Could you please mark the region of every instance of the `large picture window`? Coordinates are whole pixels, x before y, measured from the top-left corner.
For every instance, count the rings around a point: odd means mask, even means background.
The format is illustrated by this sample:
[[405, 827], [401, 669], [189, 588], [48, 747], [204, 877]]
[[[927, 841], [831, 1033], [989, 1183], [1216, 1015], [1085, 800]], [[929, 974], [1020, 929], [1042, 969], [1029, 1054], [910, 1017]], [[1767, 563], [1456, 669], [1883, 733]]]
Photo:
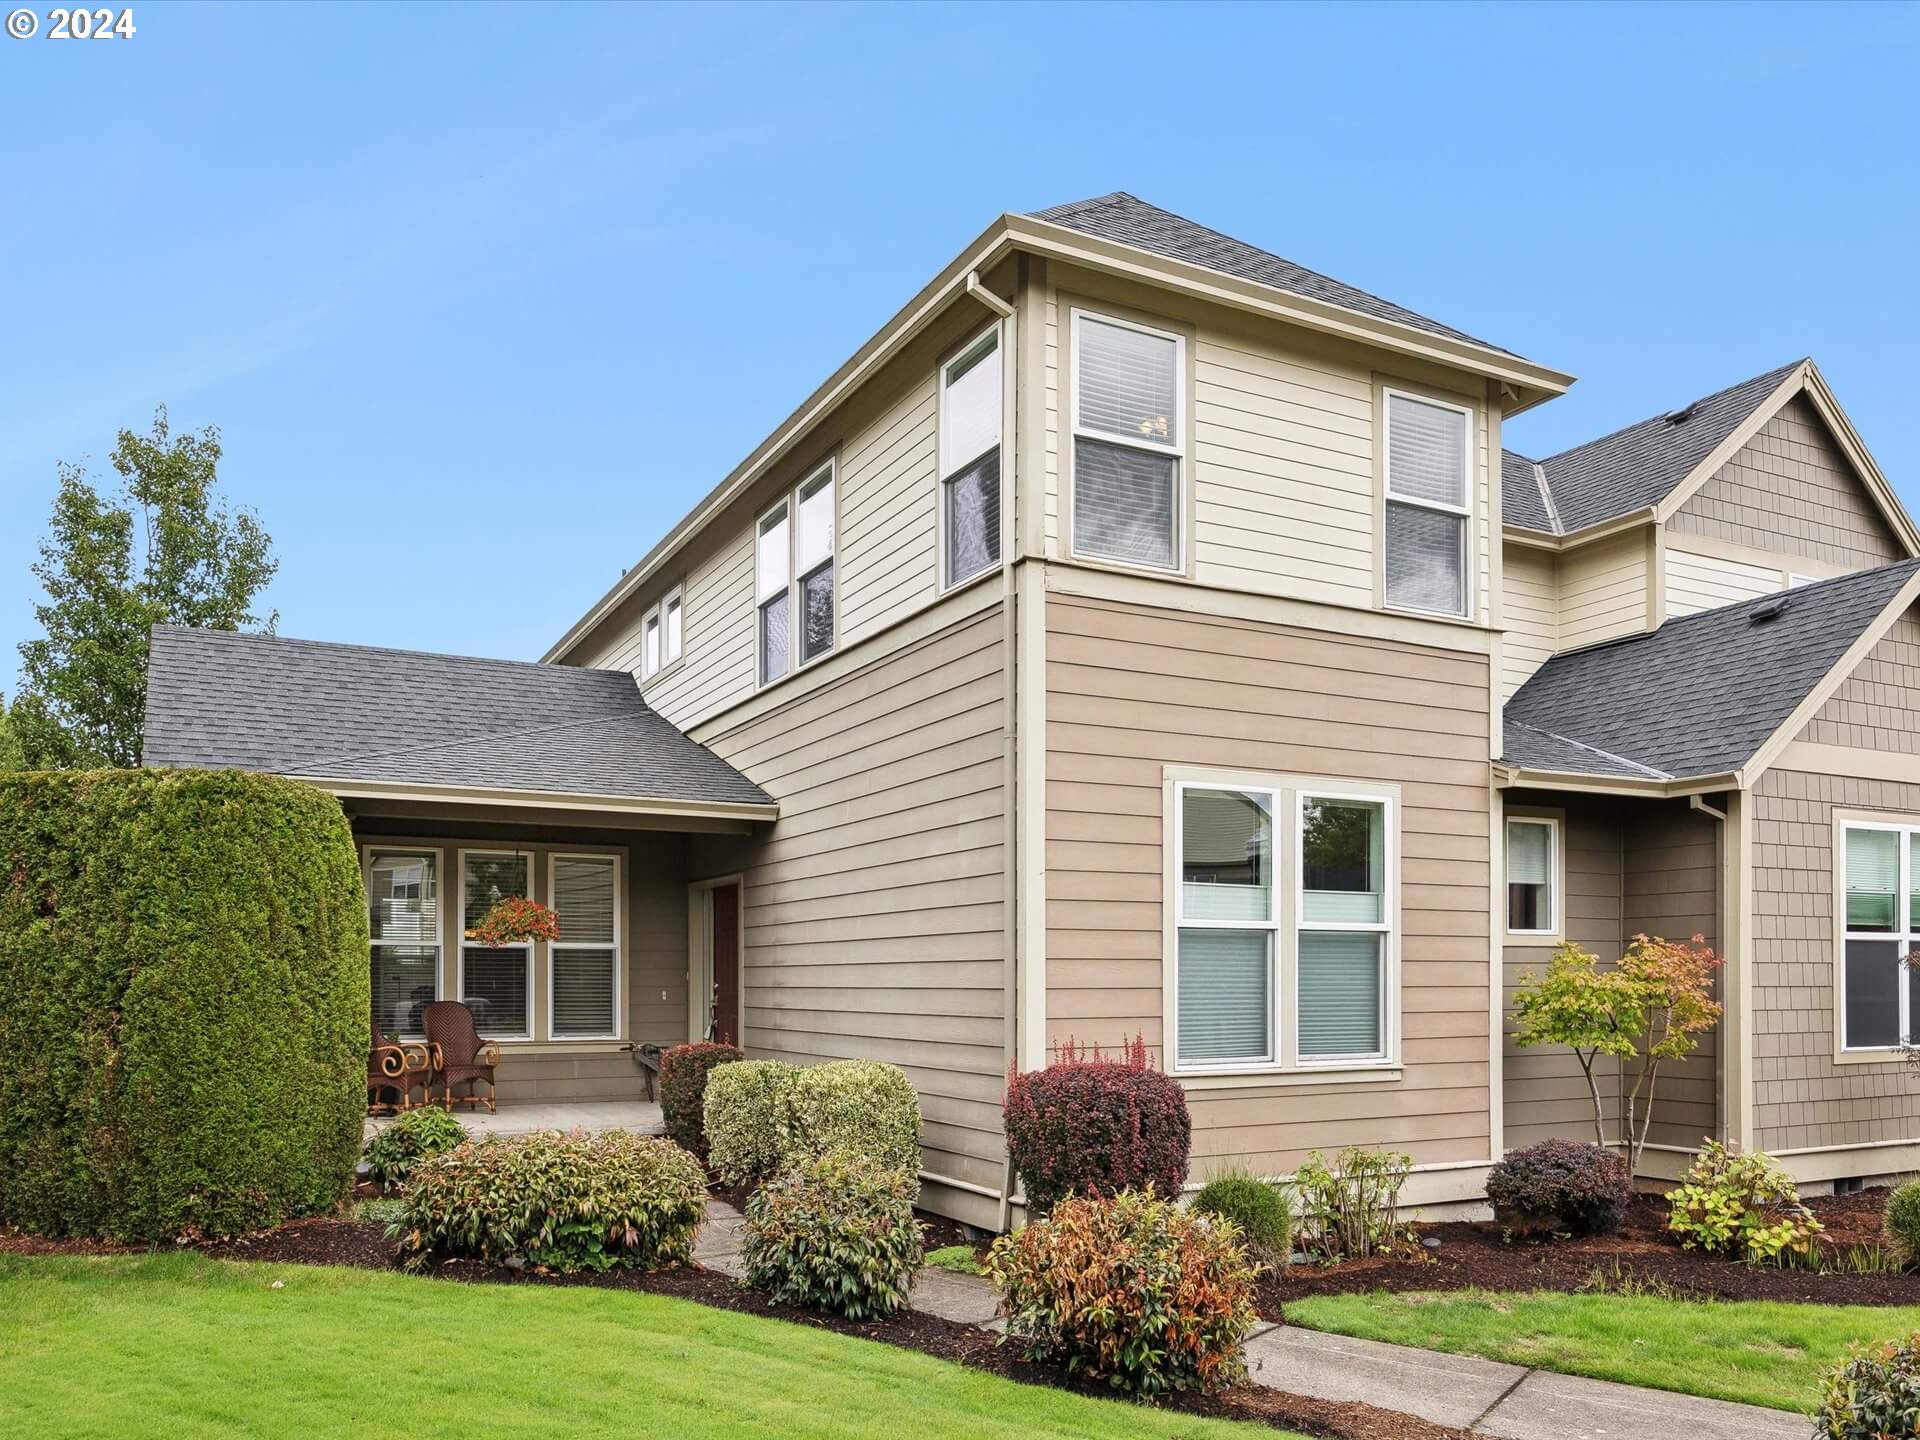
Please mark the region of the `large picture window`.
[[1076, 555], [1165, 570], [1181, 569], [1181, 468], [1185, 455], [1184, 340], [1180, 335], [1077, 311], [1072, 314], [1074, 367], [1072, 447], [1072, 549]]
[[1388, 389], [1385, 393], [1385, 593], [1388, 606], [1456, 615], [1467, 615], [1471, 515], [1469, 450], [1471, 412], [1463, 407]]
[[549, 995], [550, 1033], [553, 1039], [617, 1038], [619, 1031], [619, 863], [615, 856], [592, 854], [555, 854], [550, 857], [550, 896], [559, 923], [559, 938], [549, 943]]
[[[460, 951], [459, 998], [472, 1009], [480, 1034], [491, 1039], [529, 1039], [532, 1034], [531, 1004], [533, 959], [531, 942], [501, 947], [487, 947], [463, 943]], [[530, 859], [526, 853], [469, 850], [461, 852], [462, 931], [474, 927], [499, 900], [516, 896], [534, 898], [530, 889]]]
[[1388, 795], [1354, 794], [1297, 783], [1253, 787], [1182, 781], [1174, 787], [1177, 873], [1171, 983], [1173, 1062], [1178, 1072], [1265, 1070], [1382, 1063], [1391, 1053], [1394, 900], [1392, 802]]
[[943, 532], [943, 584], [956, 585], [999, 563], [1001, 546], [1000, 437], [1003, 400], [999, 326], [994, 327], [969, 344], [940, 371], [939, 460]]
[[368, 851], [366, 876], [371, 942], [372, 1015], [390, 1037], [414, 1039], [423, 1035], [422, 1013], [426, 1004], [438, 998], [441, 948], [438, 878], [439, 851], [379, 848]]
[[1912, 1042], [1920, 1032], [1920, 992], [1904, 959], [1920, 941], [1920, 895], [1915, 894], [1916, 875], [1916, 827], [1864, 824], [1838, 826], [1842, 853], [1835, 860], [1841, 871], [1842, 934], [1838, 996], [1844, 1050], [1892, 1050]]

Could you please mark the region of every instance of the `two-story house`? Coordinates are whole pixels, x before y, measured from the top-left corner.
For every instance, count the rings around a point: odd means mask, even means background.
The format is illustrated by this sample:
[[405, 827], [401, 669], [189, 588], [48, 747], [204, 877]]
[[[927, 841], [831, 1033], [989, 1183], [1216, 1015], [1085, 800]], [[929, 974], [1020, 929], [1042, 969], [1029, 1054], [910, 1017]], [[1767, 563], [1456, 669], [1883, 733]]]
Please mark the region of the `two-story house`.
[[[1706, 1134], [1772, 1148], [1809, 1183], [1909, 1170], [1920, 1156], [1920, 1105], [1897, 1050], [1912, 1028], [1904, 947], [1920, 926], [1920, 763], [1909, 687], [1920, 683], [1915, 531], [1811, 363], [1801, 362], [1563, 454], [1534, 461], [1503, 448], [1505, 420], [1566, 390], [1571, 377], [1122, 194], [994, 220], [533, 664], [171, 630], [154, 634], [146, 763], [244, 766], [306, 777], [339, 795], [365, 848], [376, 1018], [405, 1034], [426, 999], [462, 997], [504, 1043], [503, 1099], [594, 1100], [639, 1094], [631, 1046], [720, 1033], [760, 1056], [894, 1060], [922, 1093], [925, 1205], [982, 1226], [1006, 1226], [1020, 1201], [998, 1122], [1007, 1068], [1040, 1066], [1058, 1040], [1111, 1045], [1138, 1034], [1189, 1093], [1197, 1179], [1228, 1160], [1283, 1175], [1313, 1149], [1386, 1145], [1415, 1157], [1410, 1200], [1435, 1208], [1479, 1199], [1487, 1166], [1512, 1144], [1588, 1129], [1585, 1089], [1567, 1057], [1509, 1048], [1502, 1016], [1516, 976], [1564, 936], [1611, 955], [1636, 931], [1704, 935], [1727, 952], [1725, 1026], [1665, 1089], [1654, 1159], [1664, 1172]], [[498, 952], [463, 942], [467, 920], [513, 890], [557, 904], [563, 940]]]

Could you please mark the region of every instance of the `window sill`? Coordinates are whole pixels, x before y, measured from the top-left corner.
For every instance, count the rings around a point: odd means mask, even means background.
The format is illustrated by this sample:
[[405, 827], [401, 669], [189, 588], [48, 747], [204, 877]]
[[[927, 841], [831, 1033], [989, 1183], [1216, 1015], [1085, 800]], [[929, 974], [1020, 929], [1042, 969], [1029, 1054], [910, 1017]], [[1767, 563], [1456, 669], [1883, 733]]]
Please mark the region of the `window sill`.
[[1196, 1091], [1265, 1088], [1285, 1088], [1312, 1085], [1397, 1082], [1403, 1078], [1403, 1067], [1397, 1062], [1377, 1062], [1318, 1068], [1306, 1068], [1226, 1071], [1172, 1072], [1171, 1077], [1186, 1089]]
[[1152, 578], [1185, 580], [1190, 578], [1186, 566], [1165, 567], [1146, 563], [1129, 562], [1096, 555], [1089, 555], [1069, 549], [1067, 559], [1075, 564], [1098, 570], [1125, 575], [1147, 576]]
[[1479, 629], [1487, 628], [1472, 613], [1446, 612], [1390, 604], [1383, 602], [1379, 608], [1384, 613]]
[[1560, 930], [1532, 931], [1508, 930], [1504, 932], [1506, 944], [1518, 947], [1537, 946], [1556, 946], [1564, 941], [1564, 933]]
[[1834, 1063], [1844, 1065], [1871, 1065], [1906, 1064], [1906, 1057], [1898, 1047], [1883, 1047], [1870, 1049], [1835, 1049]]

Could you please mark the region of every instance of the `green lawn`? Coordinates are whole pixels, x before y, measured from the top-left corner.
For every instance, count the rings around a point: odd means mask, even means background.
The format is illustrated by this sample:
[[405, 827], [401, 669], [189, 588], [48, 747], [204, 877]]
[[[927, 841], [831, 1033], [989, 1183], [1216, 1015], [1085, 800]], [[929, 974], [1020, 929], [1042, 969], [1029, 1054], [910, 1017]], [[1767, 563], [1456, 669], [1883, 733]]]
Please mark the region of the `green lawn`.
[[1842, 1358], [1850, 1341], [1898, 1337], [1920, 1327], [1920, 1307], [1882, 1308], [1760, 1302], [1691, 1302], [1640, 1296], [1465, 1292], [1405, 1295], [1380, 1293], [1312, 1298], [1285, 1305], [1288, 1323], [1338, 1334], [1466, 1354], [1559, 1372], [1795, 1411], [1812, 1409], [1821, 1370]]
[[86, 1258], [0, 1258], [0, 1431], [44, 1440], [245, 1436], [252, 1440], [307, 1440], [381, 1434], [420, 1440], [670, 1437], [796, 1436], [896, 1440], [905, 1435], [1108, 1437], [1119, 1440], [1272, 1440], [1279, 1433], [1018, 1384], [889, 1346], [660, 1297], [607, 1290], [460, 1284], [368, 1271], [222, 1262], [184, 1254]]

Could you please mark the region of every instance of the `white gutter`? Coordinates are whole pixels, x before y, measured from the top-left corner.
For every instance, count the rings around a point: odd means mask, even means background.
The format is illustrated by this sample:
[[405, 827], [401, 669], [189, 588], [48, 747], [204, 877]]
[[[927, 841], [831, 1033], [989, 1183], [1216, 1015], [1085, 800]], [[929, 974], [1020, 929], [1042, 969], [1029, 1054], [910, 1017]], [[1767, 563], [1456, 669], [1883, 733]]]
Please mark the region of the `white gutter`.
[[688, 801], [668, 798], [615, 796], [589, 793], [431, 785], [417, 782], [385, 781], [353, 778], [297, 775], [289, 776], [341, 798], [370, 799], [604, 812], [614, 814], [757, 821], [771, 821], [778, 817], [778, 804]]

